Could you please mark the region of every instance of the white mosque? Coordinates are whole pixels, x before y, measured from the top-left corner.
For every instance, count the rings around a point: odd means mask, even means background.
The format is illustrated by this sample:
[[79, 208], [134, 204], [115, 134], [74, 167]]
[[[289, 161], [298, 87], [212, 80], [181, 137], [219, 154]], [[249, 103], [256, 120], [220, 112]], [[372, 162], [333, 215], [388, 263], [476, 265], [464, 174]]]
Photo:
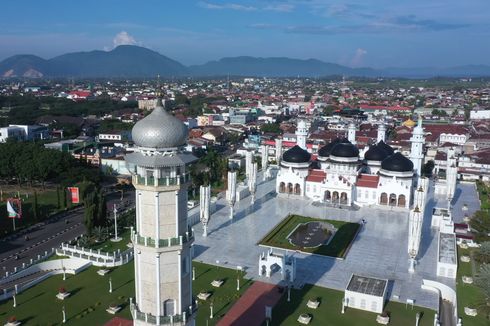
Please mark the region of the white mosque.
[[305, 121], [299, 121], [296, 132], [297, 142], [295, 146], [283, 153], [277, 178], [276, 189], [277, 193], [307, 198], [316, 201], [323, 201], [329, 203], [349, 206], [353, 205], [362, 206], [376, 205], [409, 208], [412, 203], [413, 192], [418, 178], [421, 174], [421, 169], [424, 156], [423, 147], [425, 140], [421, 118], [413, 131], [410, 159], [404, 156], [385, 143], [386, 128], [383, 124], [378, 128], [377, 143], [373, 145], [362, 155], [355, 144], [355, 124], [350, 124], [348, 130], [348, 139], [336, 139], [318, 150], [317, 158], [314, 162], [306, 149], [307, 128]]

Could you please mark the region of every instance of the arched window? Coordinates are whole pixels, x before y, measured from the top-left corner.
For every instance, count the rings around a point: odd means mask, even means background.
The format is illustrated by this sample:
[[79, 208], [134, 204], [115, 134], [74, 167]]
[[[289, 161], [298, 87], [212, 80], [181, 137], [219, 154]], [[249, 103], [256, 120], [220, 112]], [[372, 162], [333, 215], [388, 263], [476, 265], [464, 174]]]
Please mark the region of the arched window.
[[392, 206], [396, 206], [397, 202], [397, 198], [396, 194], [392, 193], [391, 195], [390, 193], [389, 201], [389, 205]]
[[300, 195], [301, 193], [301, 189], [299, 184], [297, 183], [296, 185], [295, 183], [294, 192], [296, 195]]
[[280, 193], [284, 193], [285, 191], [285, 183], [283, 182], [281, 182], [279, 186], [279, 191]]
[[405, 195], [402, 194], [398, 196], [398, 206], [401, 207], [405, 207], [406, 205], [406, 199]]
[[388, 198], [387, 193], [382, 193], [380, 197], [380, 204], [383, 205], [387, 205], [388, 201]]

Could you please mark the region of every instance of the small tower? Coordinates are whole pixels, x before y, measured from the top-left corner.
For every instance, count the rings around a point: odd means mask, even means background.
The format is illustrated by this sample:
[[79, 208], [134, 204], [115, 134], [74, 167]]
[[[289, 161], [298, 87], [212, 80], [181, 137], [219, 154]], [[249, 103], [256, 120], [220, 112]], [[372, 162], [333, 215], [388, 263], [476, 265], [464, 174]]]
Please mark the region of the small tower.
[[356, 143], [356, 126], [352, 121], [348, 126], [348, 137], [349, 142], [355, 145]]
[[450, 205], [456, 189], [457, 179], [457, 161], [454, 148], [451, 147], [448, 151], [447, 155], [446, 180], [447, 194], [447, 198], [449, 202], [448, 205]]
[[386, 142], [386, 134], [387, 128], [383, 121], [378, 127], [377, 134], [377, 142], [375, 143], [379, 143], [381, 141]]
[[136, 196], [136, 229], [131, 231], [131, 237], [134, 248], [135, 282], [135, 300], [130, 306], [135, 326], [160, 325], [169, 324], [183, 326], [193, 326], [196, 309], [192, 296], [191, 259], [191, 245], [194, 239], [192, 230], [188, 228], [187, 195], [190, 182], [188, 165], [197, 159], [193, 155], [184, 151], [188, 133], [187, 127], [179, 120], [164, 110], [162, 103], [158, 100], [156, 108], [148, 116], [136, 123], [132, 130], [132, 138], [136, 147], [134, 152], [126, 155], [126, 163], [131, 174]]
[[410, 160], [414, 163], [415, 178], [417, 179], [421, 176], [422, 164], [424, 157], [423, 150], [425, 141], [424, 132], [422, 125], [422, 119], [419, 115], [418, 123], [416, 127], [414, 127], [412, 136], [410, 139], [411, 145]]
[[306, 122], [303, 120], [299, 120], [298, 122], [296, 131], [297, 143], [298, 146], [305, 150], [307, 150], [306, 144], [306, 140], [308, 135], [308, 130]]

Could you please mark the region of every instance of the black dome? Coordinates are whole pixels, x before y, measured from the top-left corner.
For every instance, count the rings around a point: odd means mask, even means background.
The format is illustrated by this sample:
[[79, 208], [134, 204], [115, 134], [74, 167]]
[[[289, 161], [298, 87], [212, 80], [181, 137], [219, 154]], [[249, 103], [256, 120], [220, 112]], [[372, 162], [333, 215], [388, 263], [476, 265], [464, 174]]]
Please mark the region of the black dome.
[[334, 147], [339, 143], [351, 143], [345, 138], [336, 138], [328, 144], [319, 149], [318, 154], [318, 156], [323, 157], [328, 157], [331, 153]]
[[290, 163], [305, 163], [309, 162], [311, 156], [308, 152], [297, 145], [295, 145], [295, 146], [285, 152], [284, 151], [283, 158], [282, 156], [283, 161]]
[[390, 154], [386, 152], [387, 151], [377, 145], [372, 145], [374, 146], [370, 146], [369, 150], [365, 152], [364, 158], [369, 161], [382, 161], [390, 155]]
[[377, 145], [379, 147], [385, 151], [389, 155], [393, 155], [394, 153], [394, 149], [383, 141], [382, 139]]
[[401, 154], [401, 153], [397, 152], [383, 160], [381, 165], [382, 169], [389, 170], [387, 171], [402, 172], [408, 172], [413, 171], [414, 166], [412, 161]]
[[334, 146], [331, 152], [332, 156], [349, 158], [352, 157], [358, 157], [359, 155], [359, 151], [357, 147], [352, 144], [348, 142], [347, 143], [341, 142]]

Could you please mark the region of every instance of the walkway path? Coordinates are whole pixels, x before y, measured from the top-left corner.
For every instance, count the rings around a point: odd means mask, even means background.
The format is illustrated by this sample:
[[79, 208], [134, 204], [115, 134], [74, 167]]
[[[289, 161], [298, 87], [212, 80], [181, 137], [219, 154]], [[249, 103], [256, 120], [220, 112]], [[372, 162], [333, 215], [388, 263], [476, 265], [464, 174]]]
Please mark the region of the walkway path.
[[217, 324], [217, 326], [261, 326], [265, 320], [265, 306], [274, 307], [282, 296], [283, 292], [281, 292], [279, 287], [271, 284], [255, 281], [250, 287], [241, 297], [221, 320]]

